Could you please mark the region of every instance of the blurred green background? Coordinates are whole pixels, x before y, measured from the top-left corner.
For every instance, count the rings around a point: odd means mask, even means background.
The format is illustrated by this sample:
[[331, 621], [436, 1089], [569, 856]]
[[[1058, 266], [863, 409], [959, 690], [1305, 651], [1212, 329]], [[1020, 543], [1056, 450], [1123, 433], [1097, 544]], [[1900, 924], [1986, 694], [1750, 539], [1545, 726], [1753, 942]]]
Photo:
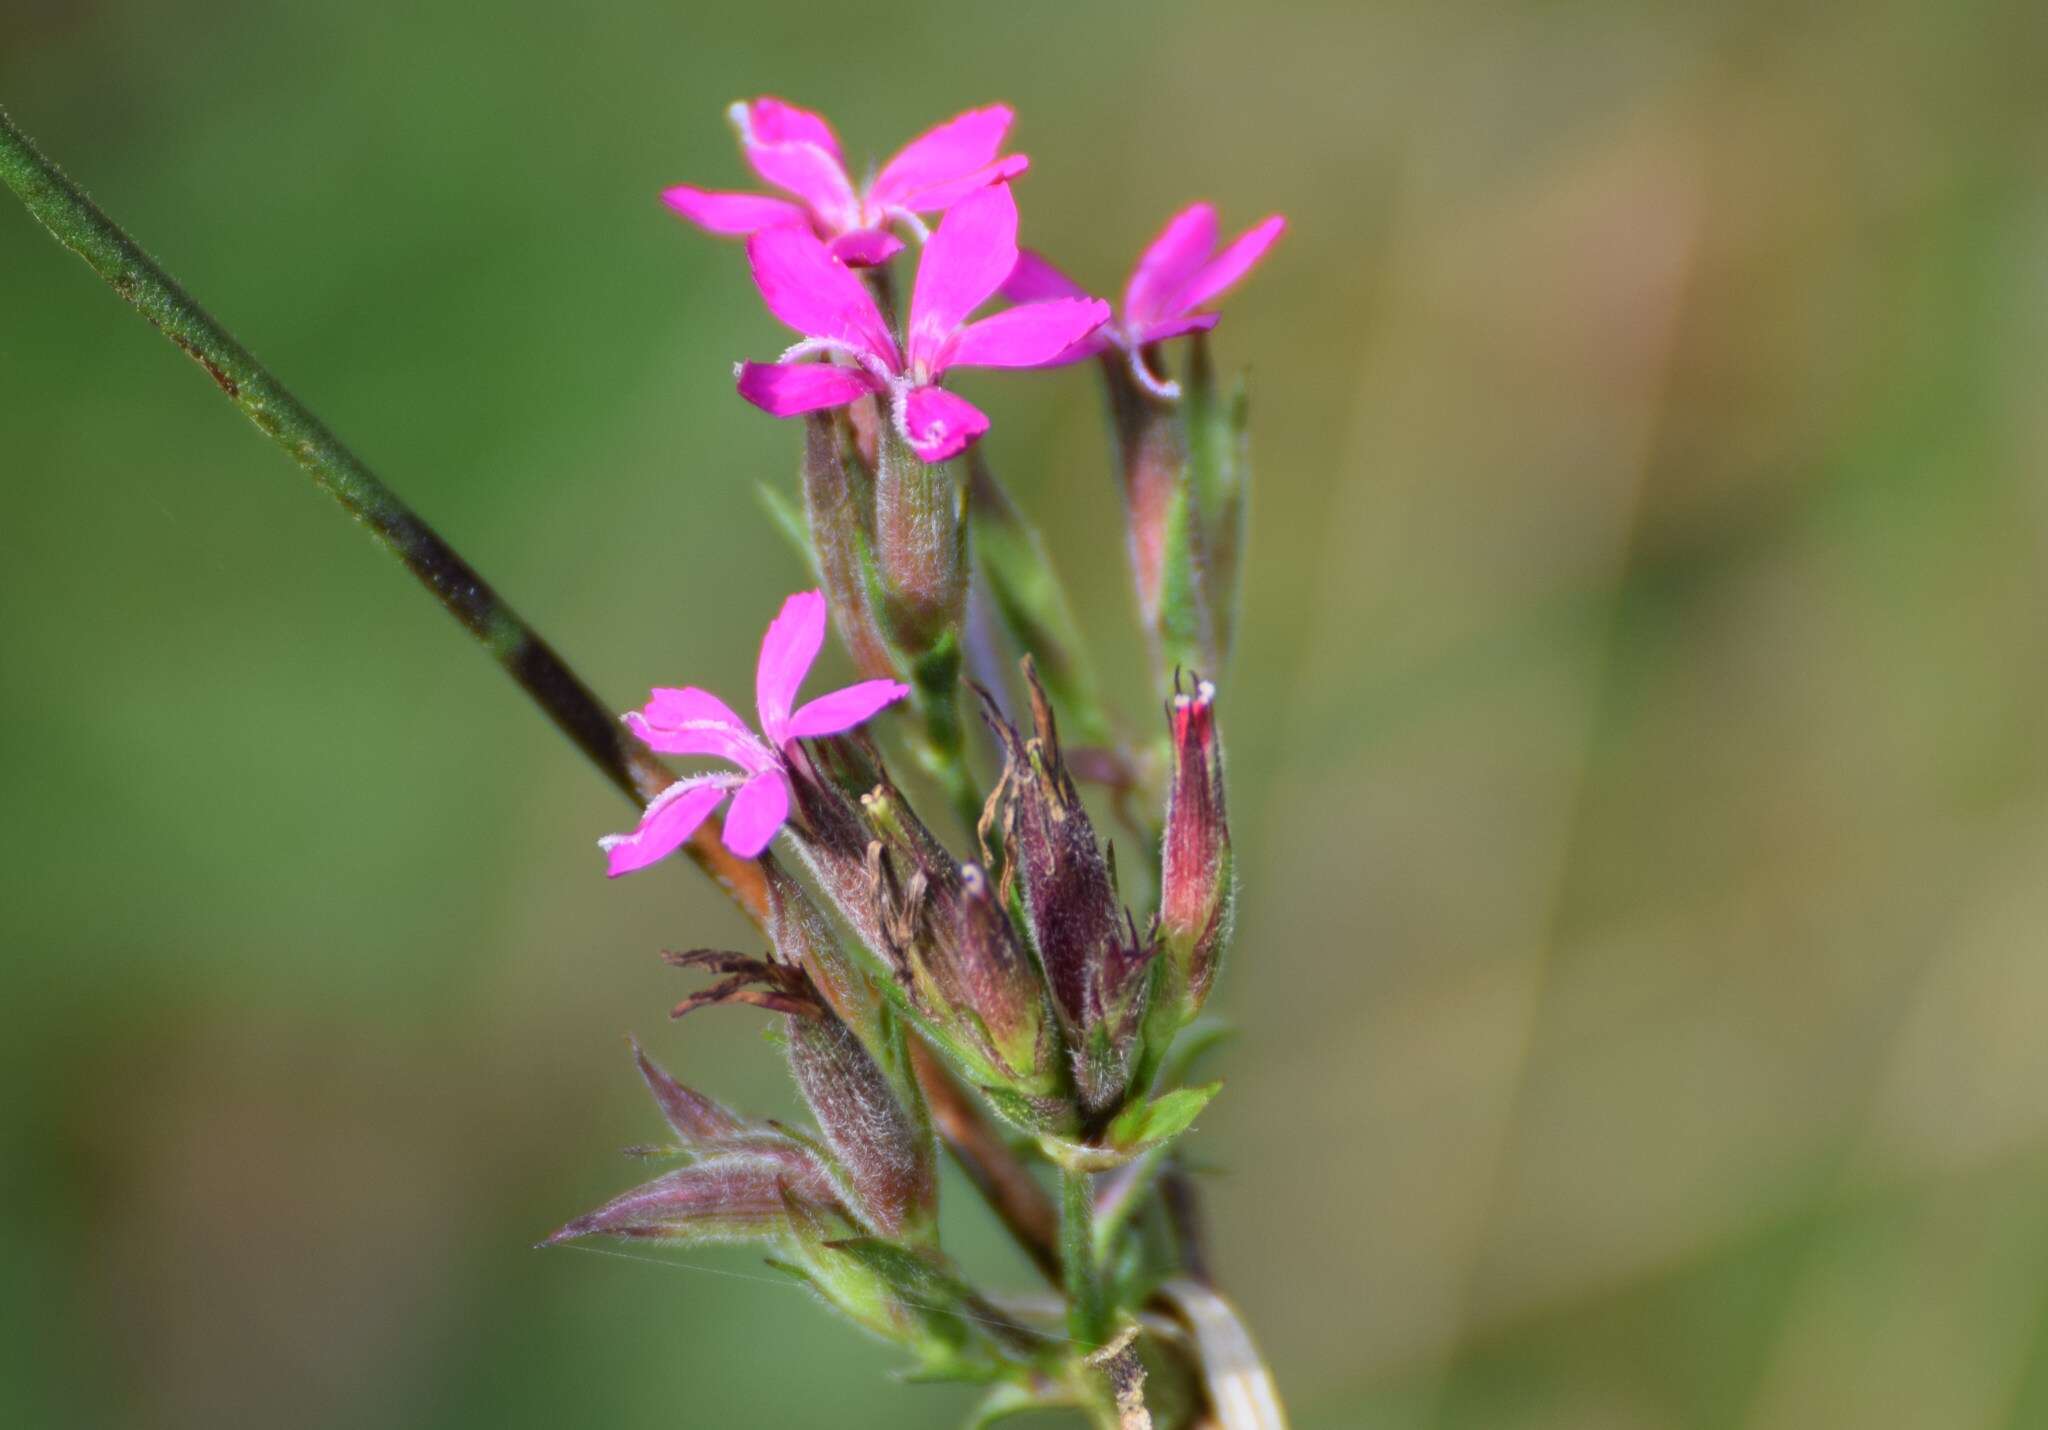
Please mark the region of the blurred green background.
[[[1301, 1427], [1968, 1427], [2048, 1424], [2048, 129], [2040, 4], [1224, 4], [745, 6], [11, 0], [0, 15], [0, 102], [619, 703], [678, 678], [744, 693], [759, 627], [802, 572], [758, 511], [754, 483], [789, 480], [796, 434], [734, 398], [728, 364], [782, 347], [732, 248], [683, 229], [654, 198], [668, 182], [742, 186], [721, 107], [769, 91], [824, 109], [859, 156], [995, 96], [1018, 105], [1025, 236], [1107, 290], [1170, 209], [1205, 194], [1235, 227], [1279, 208], [1293, 231], [1225, 314], [1219, 358], [1254, 370], [1257, 481], [1245, 648], [1223, 694], [1243, 881], [1242, 934], [1218, 1001], [1243, 1030], [1203, 1134], [1220, 1273], [1261, 1337]], [[0, 1418], [17, 1425], [940, 1426], [966, 1395], [891, 1383], [888, 1357], [731, 1252], [675, 1269], [526, 1246], [635, 1176], [614, 1152], [656, 1128], [618, 1039], [631, 1028], [683, 1078], [756, 1110], [787, 1111], [783, 1073], [744, 1012], [669, 1025], [661, 945], [747, 942], [741, 922], [685, 871], [606, 885], [591, 841], [630, 815], [419, 589], [9, 199], [0, 222]], [[1080, 370], [963, 383], [996, 417], [989, 453], [1052, 536], [1130, 710], [1145, 709], [1096, 392]], [[1027, 1279], [955, 1195], [948, 1234], [993, 1279]]]

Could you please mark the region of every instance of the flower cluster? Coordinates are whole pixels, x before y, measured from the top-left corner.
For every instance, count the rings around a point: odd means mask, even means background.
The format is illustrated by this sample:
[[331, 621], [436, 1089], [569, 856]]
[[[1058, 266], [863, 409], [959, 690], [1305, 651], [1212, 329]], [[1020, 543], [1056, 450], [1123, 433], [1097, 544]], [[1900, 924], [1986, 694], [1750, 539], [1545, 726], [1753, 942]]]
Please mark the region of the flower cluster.
[[[745, 161], [779, 196], [672, 187], [664, 201], [703, 230], [742, 237], [763, 304], [799, 337], [776, 361], [738, 364], [739, 395], [774, 416], [804, 418], [800, 502], [779, 505], [819, 584], [787, 598], [760, 642], [753, 725], [699, 686], [656, 688], [624, 724], [654, 754], [719, 762], [676, 780], [649, 802], [636, 829], [600, 840], [610, 876], [643, 870], [683, 847], [754, 882], [765, 957], [707, 948], [669, 956], [672, 964], [716, 976], [674, 1011], [741, 1003], [777, 1016], [816, 1135], [740, 1116], [680, 1085], [634, 1050], [684, 1164], [554, 1234], [760, 1241], [835, 1308], [915, 1353], [922, 1374], [994, 1382], [994, 1409], [1066, 1404], [1123, 1416], [1142, 1376], [1139, 1360], [1076, 1356], [1112, 1339], [1119, 1319], [1193, 1254], [1166, 1230], [1137, 1231], [1145, 1206], [1163, 1208], [1170, 1149], [1217, 1088], [1188, 1082], [1189, 1037], [1231, 937], [1235, 886], [1214, 678], [1229, 658], [1247, 468], [1243, 395], [1218, 392], [1206, 346], [1217, 300], [1261, 261], [1285, 228], [1275, 215], [1224, 244], [1208, 203], [1183, 208], [1143, 252], [1115, 310], [1020, 243], [1014, 181], [1029, 161], [1002, 151], [1013, 115], [1003, 105], [971, 110], [922, 135], [857, 184], [831, 127], [817, 114], [768, 97], [732, 107]], [[1166, 719], [1153, 737], [1137, 738], [1101, 702], [1072, 611], [1041, 540], [978, 448], [990, 419], [945, 383], [966, 368], [1059, 368], [1100, 358], [1138, 601]], [[1061, 1259], [1067, 1334], [1054, 1335], [995, 1312], [938, 1246], [934, 1126], [963, 1150], [963, 1119], [991, 1118], [1060, 1177], [1069, 1235], [1031, 1249]], [[805, 702], [798, 695], [834, 625], [862, 678]], [[1014, 1203], [1043, 1195], [1022, 1171], [997, 1204], [1015, 1227], [1033, 1222]], [[918, 774], [910, 791], [891, 773], [880, 736], [907, 748]], [[899, 255], [915, 268], [900, 323], [891, 268]], [[1104, 812], [1132, 836], [1121, 865], [1099, 818]], [[927, 822], [912, 794], [941, 796], [949, 818]], [[1169, 374], [1161, 344], [1188, 338], [1180, 376]], [[942, 1118], [926, 1100], [949, 1089], [960, 1101]], [[977, 710], [989, 739], [969, 739]]]
[[[1256, 265], [1284, 230], [1284, 218], [1270, 216], [1216, 255], [1216, 215], [1206, 202], [1181, 210], [1144, 252], [1126, 289], [1120, 317], [1036, 253], [1017, 248], [1018, 215], [1008, 182], [1028, 169], [1027, 156], [999, 154], [1013, 115], [1001, 104], [964, 113], [911, 141], [861, 189], [848, 176], [837, 136], [823, 117], [770, 97], [735, 104], [729, 111], [747, 161], [763, 181], [793, 196], [789, 199], [676, 186], [663, 199], [682, 217], [713, 233], [745, 236], [754, 279], [768, 310], [803, 338], [773, 364], [745, 363], [739, 369], [740, 395], [776, 417], [841, 406], [873, 393], [885, 398], [898, 434], [927, 462], [951, 458], [987, 430], [987, 418], [938, 382], [955, 367], [1036, 367], [1078, 361], [1112, 347], [1122, 350], [1153, 391], [1170, 398], [1177, 390], [1150, 375], [1140, 354], [1161, 341], [1214, 327], [1210, 306]], [[904, 344], [855, 272], [884, 263], [904, 247], [896, 227], [922, 243]], [[1015, 307], [973, 323], [969, 315], [999, 293]], [[919, 216], [945, 213], [934, 234]]]

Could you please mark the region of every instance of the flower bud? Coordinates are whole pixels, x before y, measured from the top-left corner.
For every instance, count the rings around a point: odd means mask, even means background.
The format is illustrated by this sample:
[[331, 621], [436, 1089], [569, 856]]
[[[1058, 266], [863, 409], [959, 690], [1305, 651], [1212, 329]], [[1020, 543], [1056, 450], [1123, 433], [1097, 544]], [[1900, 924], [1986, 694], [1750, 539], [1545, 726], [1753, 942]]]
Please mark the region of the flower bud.
[[918, 1128], [903, 1106], [886, 1074], [846, 1024], [829, 1015], [788, 1019], [790, 1062], [799, 1088], [833, 1154], [850, 1180], [862, 1219], [879, 1233], [892, 1237], [921, 1237], [931, 1230], [936, 1208], [937, 1185], [933, 1142], [928, 1129]]
[[1029, 928], [1058, 1013], [1068, 1033], [1078, 1095], [1084, 1113], [1094, 1120], [1112, 1114], [1123, 1098], [1143, 1014], [1152, 950], [1143, 944], [1117, 896], [1112, 867], [1103, 854], [1062, 756], [1053, 715], [1028, 656], [1023, 663], [1032, 698], [1034, 734], [1025, 741], [984, 696], [984, 715], [1005, 749], [1006, 768], [984, 824], [999, 835], [1004, 862], [1003, 904], [1013, 886], [1020, 890]]
[[1133, 364], [1112, 352], [1102, 362], [1122, 471], [1130, 557], [1141, 615], [1151, 641], [1162, 685], [1178, 669], [1222, 670], [1228, 659], [1234, 633], [1249, 465], [1246, 437], [1247, 404], [1243, 384], [1219, 394], [1205, 339], [1198, 332], [1191, 341], [1186, 380], [1172, 397], [1146, 388], [1134, 378]]
[[[1067, 1117], [1056, 1030], [1046, 1015], [1043, 983], [1002, 903], [979, 868], [960, 865], [911, 808], [870, 746], [853, 738], [808, 741], [792, 762], [792, 789], [800, 813], [795, 844], [823, 891], [867, 947], [892, 971], [917, 1015], [921, 1031], [979, 1084], [1015, 1092], [1048, 1119]], [[814, 976], [831, 1001], [831, 979]]]
[[964, 491], [951, 463], [928, 463], [916, 455], [893, 428], [883, 430], [878, 448], [875, 495], [874, 548], [882, 586], [881, 617], [903, 668], [910, 668], [959, 629], [963, 618], [968, 581]]
[[1139, 607], [1162, 686], [1170, 672], [1180, 667], [1217, 669], [1217, 650], [1210, 598], [1205, 590], [1201, 524], [1193, 485], [1185, 416], [1178, 405], [1139, 387], [1119, 354], [1105, 354], [1102, 361], [1118, 445], [1123, 484], [1129, 553]]
[[884, 678], [897, 673], [872, 605], [871, 594], [874, 588], [873, 499], [864, 473], [856, 480], [844, 458], [841, 426], [832, 414], [819, 412], [807, 416], [802, 479], [808, 533], [817, 571], [839, 634], [862, 677]]
[[688, 1164], [627, 1192], [556, 1230], [542, 1244], [555, 1245], [591, 1234], [692, 1243], [739, 1240], [777, 1241], [792, 1230], [792, 1208], [805, 1219], [843, 1215], [847, 1193], [812, 1145], [768, 1124], [750, 1122], [675, 1080], [632, 1043], [632, 1050], [641, 1074], [678, 1143], [660, 1153], [687, 1159]]
[[859, 796], [887, 779], [877, 755], [863, 740], [843, 736], [805, 742], [789, 751], [792, 798], [798, 816], [790, 823], [794, 846], [819, 889], [869, 950], [883, 957], [885, 945], [868, 862], [868, 846], [874, 841]]
[[823, 1002], [869, 1046], [876, 1046], [880, 1039], [880, 997], [869, 976], [848, 958], [822, 913], [798, 883], [775, 862], [767, 861], [765, 868], [769, 907], [768, 930], [781, 963], [801, 969]]
[[1226, 812], [1222, 750], [1213, 715], [1214, 686], [1198, 679], [1191, 693], [1177, 690], [1170, 704], [1173, 767], [1168, 796], [1162, 859], [1162, 889], [1158, 929], [1159, 943], [1171, 971], [1166, 980], [1182, 1005], [1181, 1022], [1193, 1018], [1206, 997], [1230, 933], [1234, 903], [1234, 877]]
[[676, 1170], [632, 1190], [555, 1230], [542, 1244], [552, 1246], [593, 1234], [699, 1243], [772, 1238], [787, 1222], [784, 1199], [790, 1190], [785, 1167], [772, 1159], [743, 1153], [711, 1157]]
[[1058, 1036], [1050, 1022], [1038, 973], [983, 871], [976, 865], [924, 867], [908, 864], [878, 841], [872, 852], [890, 950], [918, 1007], [984, 1087], [1005, 1087], [1038, 1107], [1038, 1117], [1059, 1121], [1060, 1109], [1047, 1104], [1061, 1093], [1064, 1080], [1058, 1064]]
[[953, 902], [951, 940], [942, 947], [942, 984], [949, 988], [957, 1005], [969, 1010], [979, 1022], [997, 1059], [1021, 1082], [1046, 1083], [1056, 1037], [1048, 1023], [1043, 986], [987, 876], [978, 865], [960, 865], [958, 892]]

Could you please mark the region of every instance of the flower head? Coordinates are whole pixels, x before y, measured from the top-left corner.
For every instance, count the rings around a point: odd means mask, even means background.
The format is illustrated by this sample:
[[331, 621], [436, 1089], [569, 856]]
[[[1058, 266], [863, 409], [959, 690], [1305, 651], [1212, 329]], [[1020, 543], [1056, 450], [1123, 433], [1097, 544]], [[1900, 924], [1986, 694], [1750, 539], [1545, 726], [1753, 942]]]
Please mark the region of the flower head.
[[[1149, 372], [1140, 354], [1150, 345], [1215, 326], [1218, 315], [1203, 311], [1251, 271], [1283, 233], [1287, 222], [1280, 214], [1267, 217], [1217, 252], [1218, 230], [1214, 207], [1203, 201], [1177, 212], [1141, 255], [1127, 285], [1120, 315], [1091, 337], [1054, 360], [1061, 364], [1082, 360], [1114, 347], [1128, 354], [1137, 381], [1160, 397], [1178, 396], [1177, 386]], [[1001, 291], [1013, 302], [1026, 304], [1082, 294], [1081, 288], [1035, 251], [1024, 250]]]
[[623, 717], [632, 733], [659, 754], [714, 756], [737, 766], [739, 770], [687, 777], [672, 784], [649, 804], [634, 832], [600, 839], [612, 878], [644, 868], [679, 848], [730, 793], [731, 802], [722, 836], [728, 847], [742, 858], [755, 858], [765, 849], [789, 815], [790, 787], [783, 749], [793, 740], [842, 733], [910, 693], [906, 685], [885, 679], [860, 682], [791, 709], [798, 690], [822, 646], [827, 618], [826, 602], [818, 591], [790, 595], [763, 637], [757, 669], [758, 735], [713, 693], [694, 687], [653, 689], [647, 705]]
[[[987, 430], [988, 418], [971, 403], [937, 386], [946, 371], [959, 366], [1026, 367], [1045, 365], [1098, 328], [1110, 315], [1109, 304], [1081, 295], [1024, 303], [975, 322], [967, 316], [992, 296], [1017, 263], [1017, 210], [1007, 184], [997, 183], [956, 202], [921, 253], [902, 348], [863, 282], [811, 234], [795, 226], [763, 230], [749, 238], [748, 253], [755, 280], [769, 310], [805, 338], [774, 363], [741, 363], [737, 389], [746, 400], [778, 417], [841, 406], [872, 392], [886, 398], [897, 431], [924, 462], [939, 462], [957, 454]], [[844, 365], [801, 361], [818, 354], [840, 359]]]
[[794, 196], [796, 201], [755, 194], [714, 192], [681, 185], [664, 190], [663, 200], [681, 216], [713, 234], [748, 234], [790, 224], [805, 226], [829, 245], [834, 256], [851, 265], [883, 263], [903, 246], [889, 227], [901, 221], [923, 238], [926, 230], [918, 215], [944, 211], [969, 193], [1023, 173], [1030, 163], [1025, 155], [997, 155], [1014, 113], [1004, 104], [963, 112], [910, 142], [863, 185], [857, 187], [847, 171], [835, 133], [821, 116], [770, 97], [735, 103], [728, 111], [748, 163], [765, 182]]

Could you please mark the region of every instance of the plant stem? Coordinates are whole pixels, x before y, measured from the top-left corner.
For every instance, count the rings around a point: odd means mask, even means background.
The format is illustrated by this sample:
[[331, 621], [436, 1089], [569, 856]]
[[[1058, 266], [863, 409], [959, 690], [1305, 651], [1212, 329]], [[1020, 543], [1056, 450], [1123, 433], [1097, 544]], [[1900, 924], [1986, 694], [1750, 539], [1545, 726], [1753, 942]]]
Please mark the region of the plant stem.
[[1058, 1214], [1039, 1183], [1003, 1141], [938, 1055], [919, 1039], [911, 1042], [911, 1061], [937, 1127], [962, 1168], [1000, 1220], [1046, 1278], [1056, 1286], [1063, 1284]]
[[1103, 1346], [1109, 1338], [1111, 1312], [1094, 1244], [1092, 1178], [1086, 1171], [1063, 1167], [1060, 1171], [1061, 1209], [1061, 1246], [1070, 1335], [1092, 1349]]
[[1183, 1163], [1176, 1155], [1161, 1174], [1158, 1190], [1179, 1255], [1184, 1274], [1198, 1283], [1210, 1284], [1212, 1280], [1207, 1258], [1206, 1231], [1201, 1209], [1199, 1191]]

